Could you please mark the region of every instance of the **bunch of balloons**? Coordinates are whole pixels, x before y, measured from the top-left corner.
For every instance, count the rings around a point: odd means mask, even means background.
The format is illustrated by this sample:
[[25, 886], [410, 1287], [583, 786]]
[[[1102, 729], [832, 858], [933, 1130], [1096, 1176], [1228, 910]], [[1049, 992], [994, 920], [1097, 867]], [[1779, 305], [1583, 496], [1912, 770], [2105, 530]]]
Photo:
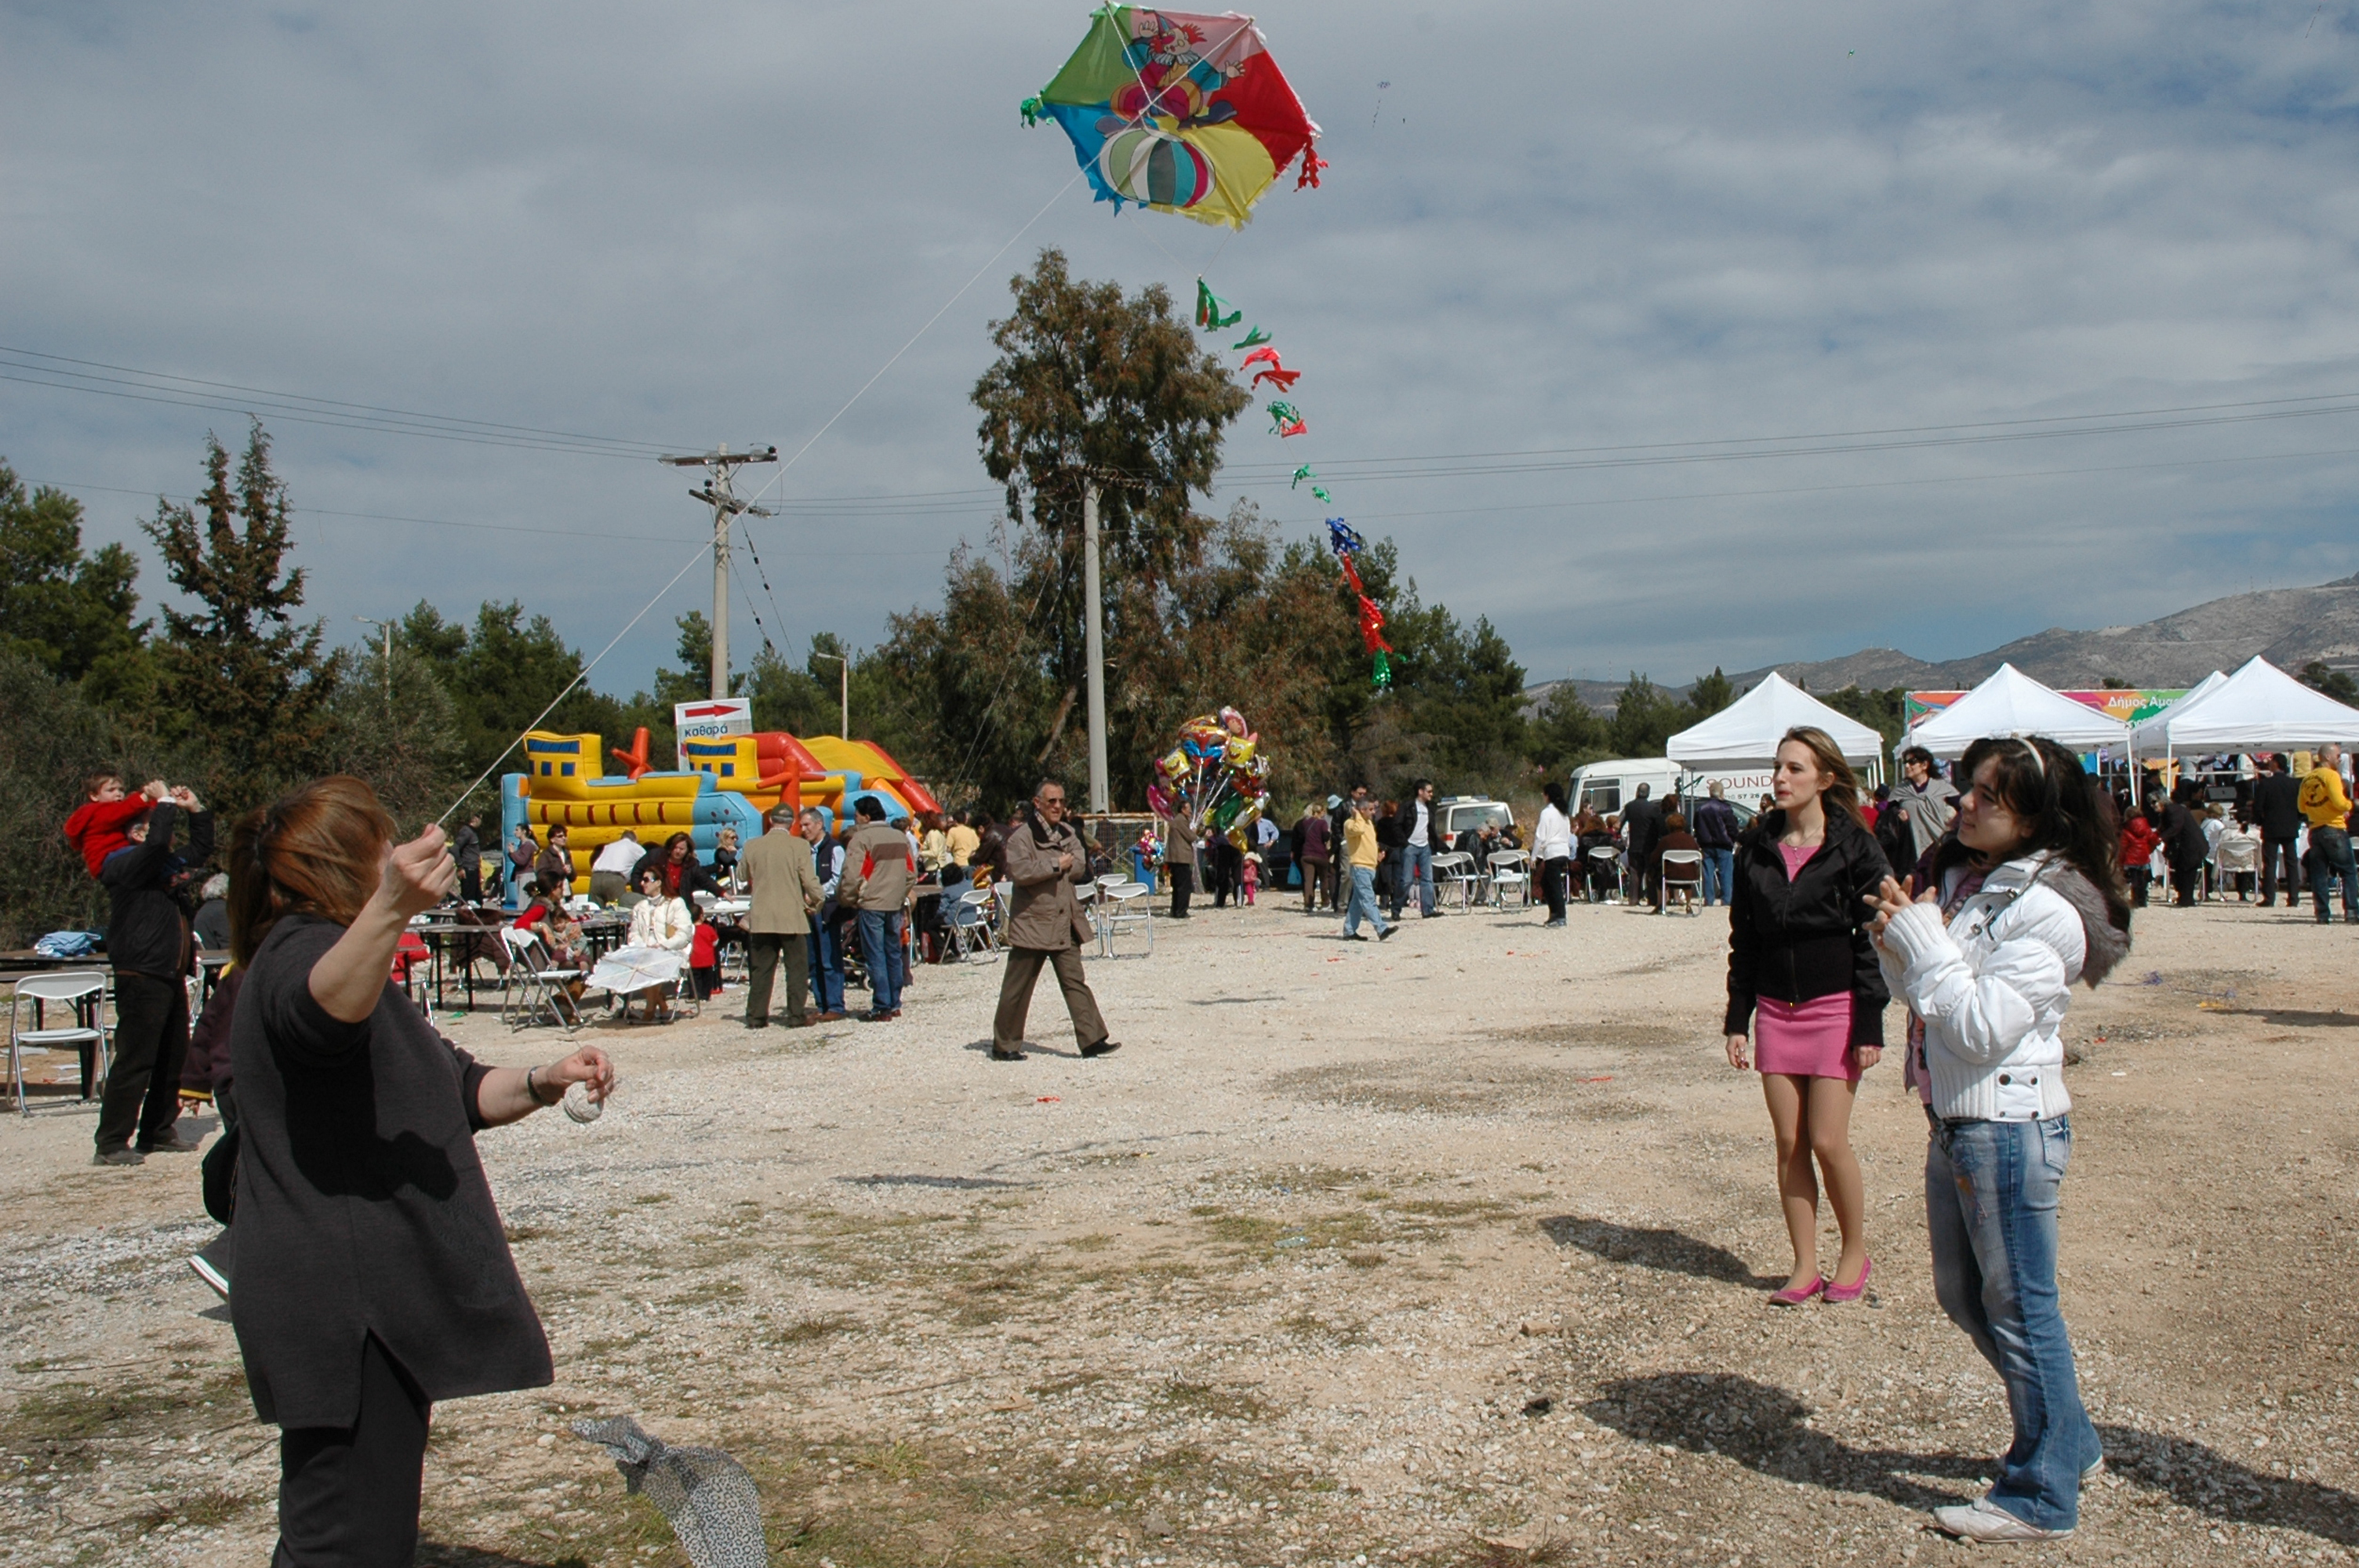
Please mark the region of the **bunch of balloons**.
[[1201, 839], [1208, 833], [1218, 833], [1243, 849], [1245, 831], [1266, 806], [1266, 783], [1270, 761], [1261, 753], [1257, 736], [1235, 708], [1224, 706], [1214, 715], [1197, 716], [1181, 726], [1175, 748], [1154, 762], [1155, 779], [1148, 788], [1149, 806], [1159, 817], [1186, 817]]

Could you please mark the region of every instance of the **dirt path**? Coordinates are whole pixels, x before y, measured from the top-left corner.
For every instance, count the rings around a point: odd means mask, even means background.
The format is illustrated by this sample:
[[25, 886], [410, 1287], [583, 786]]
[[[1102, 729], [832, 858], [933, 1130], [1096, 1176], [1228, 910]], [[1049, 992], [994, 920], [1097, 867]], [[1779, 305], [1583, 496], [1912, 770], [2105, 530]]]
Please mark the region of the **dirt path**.
[[[1871, 1074], [1857, 1115], [1877, 1267], [1869, 1303], [1776, 1314], [1762, 1300], [1787, 1266], [1756, 1080], [1727, 1070], [1716, 1042], [1724, 924], [1580, 907], [1566, 932], [1491, 914], [1415, 922], [1386, 946], [1342, 944], [1333, 922], [1266, 905], [1160, 927], [1155, 957], [1090, 964], [1122, 1052], [1082, 1062], [1050, 987], [1036, 1004], [1032, 1059], [1002, 1065], [983, 1055], [996, 966], [924, 971], [898, 1024], [749, 1034], [720, 1013], [665, 1030], [599, 1030], [627, 1079], [615, 1108], [591, 1128], [546, 1115], [481, 1143], [558, 1357], [553, 1389], [444, 1406], [427, 1467], [428, 1562], [454, 1564], [682, 1563], [661, 1519], [563, 1426], [578, 1414], [630, 1413], [667, 1440], [723, 1446], [758, 1477], [777, 1562], [796, 1564], [1951, 1562], [1968, 1552], [1921, 1530], [1926, 1506], [1972, 1495], [2006, 1436], [2002, 1390], [1931, 1301], [1921, 1223], [1922, 1121], [1890, 1065]], [[2144, 914], [2123, 978], [2074, 1003], [2076, 1163], [2065, 1191], [2063, 1287], [2086, 1392], [2116, 1467], [2087, 1498], [2080, 1536], [2044, 1560], [2152, 1563], [2347, 1559], [2359, 1541], [2353, 1410], [2354, 932], [2237, 907]], [[187, 1160], [90, 1170], [88, 1116], [56, 1111], [0, 1131], [17, 1221], [0, 1253], [0, 1323], [10, 1345], [0, 1562], [253, 1564], [267, 1555], [276, 1449], [245, 1404], [231, 1334], [181, 1260], [208, 1237]], [[490, 1060], [548, 1059], [551, 1036], [511, 1036], [485, 1015], [450, 1031]]]

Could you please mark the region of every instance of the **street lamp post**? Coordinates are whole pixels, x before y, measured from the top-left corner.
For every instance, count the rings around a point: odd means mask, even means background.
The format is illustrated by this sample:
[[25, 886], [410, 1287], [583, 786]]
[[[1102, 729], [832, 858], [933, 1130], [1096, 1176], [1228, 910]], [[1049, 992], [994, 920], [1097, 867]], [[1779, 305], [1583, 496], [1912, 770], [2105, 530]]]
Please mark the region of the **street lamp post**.
[[381, 621], [364, 616], [355, 616], [354, 621], [381, 629], [384, 635], [384, 652], [383, 655], [386, 697], [389, 714], [392, 707], [392, 671], [391, 652], [395, 623], [388, 621]]

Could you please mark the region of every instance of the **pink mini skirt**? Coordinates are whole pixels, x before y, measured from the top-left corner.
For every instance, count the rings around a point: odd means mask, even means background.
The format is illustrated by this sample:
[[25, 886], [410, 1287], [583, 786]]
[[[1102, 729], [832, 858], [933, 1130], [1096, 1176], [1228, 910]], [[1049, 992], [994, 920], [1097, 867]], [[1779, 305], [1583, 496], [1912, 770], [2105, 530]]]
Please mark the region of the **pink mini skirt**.
[[1854, 1063], [1849, 1037], [1853, 1020], [1852, 997], [1847, 993], [1837, 993], [1794, 1004], [1765, 997], [1756, 1000], [1755, 1029], [1757, 1069], [1760, 1073], [1846, 1079], [1856, 1083], [1862, 1075]]

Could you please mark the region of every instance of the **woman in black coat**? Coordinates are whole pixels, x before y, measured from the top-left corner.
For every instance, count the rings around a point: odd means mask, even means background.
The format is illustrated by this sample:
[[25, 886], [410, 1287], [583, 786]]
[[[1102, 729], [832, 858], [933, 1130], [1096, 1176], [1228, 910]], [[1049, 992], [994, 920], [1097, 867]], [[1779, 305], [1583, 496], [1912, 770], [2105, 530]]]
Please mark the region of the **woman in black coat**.
[[440, 903], [458, 879], [439, 827], [390, 850], [394, 826], [364, 782], [335, 776], [302, 788], [240, 824], [231, 844], [232, 950], [245, 978], [230, 1033], [239, 1112], [234, 1184], [232, 1316], [258, 1419], [282, 1429], [277, 1564], [405, 1567], [415, 1558], [422, 1465], [433, 1400], [543, 1386], [553, 1380], [548, 1344], [514, 1265], [473, 1136], [557, 1102], [575, 1082], [602, 1102], [614, 1085], [613, 1066], [595, 1046], [534, 1069], [485, 1067], [449, 1043], [387, 979], [407, 920]]
[[[1864, 1232], [1864, 1182], [1848, 1135], [1858, 1078], [1881, 1056], [1883, 1011], [1890, 997], [1866, 927], [1875, 913], [1868, 901], [1890, 873], [1884, 853], [1864, 823], [1854, 777], [1833, 741], [1816, 728], [1790, 730], [1779, 745], [1772, 791], [1777, 806], [1740, 838], [1735, 858], [1724, 1034], [1728, 1061], [1740, 1071], [1757, 1064], [1773, 1123], [1781, 1202], [1795, 1257], [1788, 1283], [1771, 1296], [1772, 1304], [1795, 1305], [1822, 1293], [1832, 1302], [1856, 1300], [1864, 1292], [1870, 1266]], [[1820, 1173], [1842, 1233], [1843, 1252], [1832, 1280], [1821, 1275], [1817, 1260]], [[1754, 1059], [1747, 1059], [1748, 1027], [1756, 1037]]]

